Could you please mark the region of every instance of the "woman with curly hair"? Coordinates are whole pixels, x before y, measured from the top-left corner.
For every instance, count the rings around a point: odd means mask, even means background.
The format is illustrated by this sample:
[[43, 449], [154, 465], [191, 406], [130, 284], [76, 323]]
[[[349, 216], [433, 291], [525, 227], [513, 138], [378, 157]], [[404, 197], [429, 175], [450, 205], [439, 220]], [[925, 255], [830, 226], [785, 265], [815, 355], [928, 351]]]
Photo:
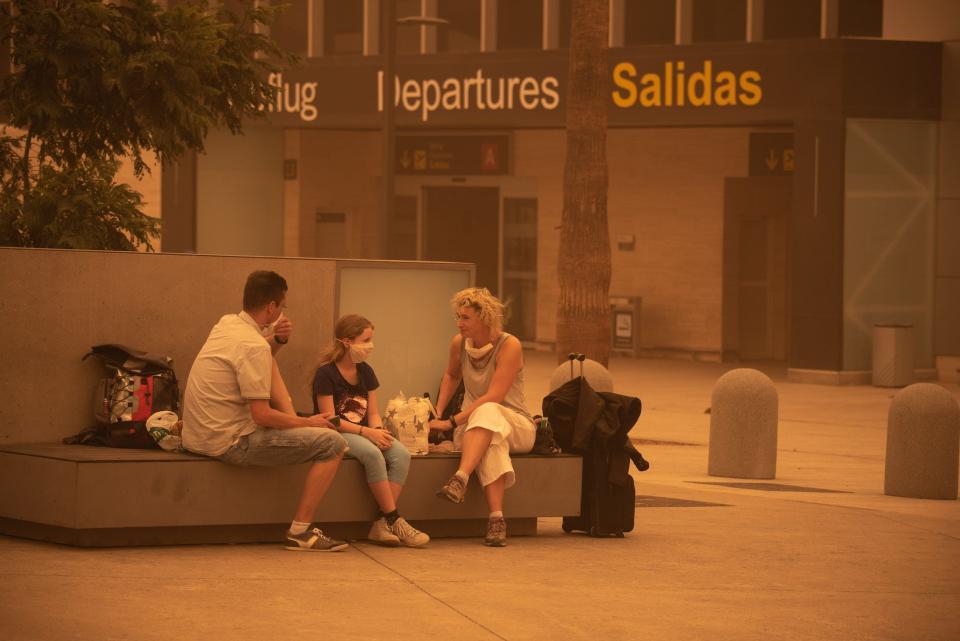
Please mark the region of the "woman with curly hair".
[[384, 428], [377, 406], [376, 393], [379, 383], [372, 367], [365, 361], [373, 349], [374, 327], [368, 319], [352, 313], [339, 319], [335, 326], [335, 341], [321, 360], [313, 379], [312, 392], [315, 413], [331, 414], [339, 419], [338, 428], [349, 447], [349, 454], [363, 463], [369, 488], [379, 507], [381, 515], [371, 526], [367, 539], [380, 545], [422, 547], [430, 541], [429, 536], [413, 527], [399, 515], [396, 504], [409, 471], [411, 453]]
[[520, 340], [502, 330], [503, 304], [485, 288], [469, 288], [456, 293], [451, 303], [456, 314], [458, 333], [451, 341], [448, 366], [443, 376], [436, 410], [441, 415], [462, 379], [465, 391], [461, 410], [448, 420], [433, 419], [429, 428], [441, 431], [454, 430], [454, 444], [462, 452], [458, 470], [437, 492], [437, 496], [455, 503], [463, 502], [471, 473], [475, 472], [484, 490], [490, 513], [484, 544], [498, 548], [506, 545], [506, 525], [502, 510], [505, 490], [515, 483], [515, 475], [510, 456], [511, 452], [530, 452], [535, 442], [535, 426], [525, 404], [523, 381], [523, 356]]

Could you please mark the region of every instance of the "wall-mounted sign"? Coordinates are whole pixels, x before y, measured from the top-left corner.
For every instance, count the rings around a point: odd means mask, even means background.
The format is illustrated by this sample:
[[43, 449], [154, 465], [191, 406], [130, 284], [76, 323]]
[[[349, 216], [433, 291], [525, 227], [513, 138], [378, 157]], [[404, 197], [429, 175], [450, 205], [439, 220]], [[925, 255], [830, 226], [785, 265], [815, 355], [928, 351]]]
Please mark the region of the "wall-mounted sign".
[[611, 336], [613, 349], [619, 352], [635, 354], [639, 343], [639, 323], [642, 298], [638, 297], [629, 297], [611, 296], [609, 300], [612, 314], [612, 328]]
[[[941, 43], [910, 43], [845, 39], [810, 40], [685, 45], [681, 47], [627, 47], [608, 50], [605, 91], [609, 127], [790, 124], [807, 119], [849, 117], [939, 118]], [[568, 97], [568, 59], [563, 50], [520, 53], [511, 51], [470, 54], [397, 56], [393, 79], [387, 79], [377, 56], [313, 58], [301, 65], [268, 75], [268, 83], [275, 88], [275, 96], [261, 107], [271, 124], [283, 127], [381, 129], [387, 86], [391, 83], [396, 126], [401, 129], [457, 129], [477, 127], [495, 129], [564, 127]]]
[[451, 135], [417, 136], [399, 135], [396, 140], [396, 157], [395, 172], [401, 175], [499, 175], [508, 173], [509, 135]]
[[792, 133], [751, 133], [749, 140], [749, 176], [788, 175], [793, 174], [795, 161], [794, 138]]

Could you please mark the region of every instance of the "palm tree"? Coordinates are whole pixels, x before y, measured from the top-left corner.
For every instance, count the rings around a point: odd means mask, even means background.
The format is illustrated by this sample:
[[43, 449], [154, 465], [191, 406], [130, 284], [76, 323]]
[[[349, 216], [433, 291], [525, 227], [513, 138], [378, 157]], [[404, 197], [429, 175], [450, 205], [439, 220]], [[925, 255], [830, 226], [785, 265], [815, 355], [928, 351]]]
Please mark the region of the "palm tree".
[[582, 352], [606, 366], [610, 349], [610, 329], [609, 290], [611, 274], [611, 257], [607, 216], [608, 174], [606, 156], [606, 135], [609, 82], [607, 71], [609, 0], [572, 0], [566, 120], [567, 139], [558, 267], [560, 294], [558, 306], [557, 347], [558, 360], [563, 360], [568, 352]]

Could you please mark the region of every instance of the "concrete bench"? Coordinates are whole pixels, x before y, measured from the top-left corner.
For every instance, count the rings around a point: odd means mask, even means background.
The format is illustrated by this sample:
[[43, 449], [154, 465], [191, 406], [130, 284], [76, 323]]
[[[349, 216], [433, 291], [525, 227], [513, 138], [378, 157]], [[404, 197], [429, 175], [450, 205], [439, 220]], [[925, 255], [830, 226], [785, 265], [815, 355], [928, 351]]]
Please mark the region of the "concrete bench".
[[[307, 465], [268, 468], [237, 468], [204, 457], [148, 450], [132, 450], [56, 444], [16, 444], [0, 446], [0, 533], [33, 539], [82, 546], [107, 546], [271, 542], [280, 541], [294, 511]], [[580, 456], [518, 455], [514, 459], [518, 483], [506, 493], [505, 510], [510, 536], [536, 534], [537, 517], [576, 515], [580, 510], [582, 463]], [[485, 530], [487, 509], [481, 488], [473, 477], [465, 503], [458, 506], [436, 498], [434, 492], [457, 468], [458, 454], [436, 454], [412, 458], [411, 472], [399, 506], [407, 520], [433, 537], [481, 536]], [[358, 460], [346, 457], [314, 521], [333, 536], [349, 539], [364, 538], [377, 511]]]

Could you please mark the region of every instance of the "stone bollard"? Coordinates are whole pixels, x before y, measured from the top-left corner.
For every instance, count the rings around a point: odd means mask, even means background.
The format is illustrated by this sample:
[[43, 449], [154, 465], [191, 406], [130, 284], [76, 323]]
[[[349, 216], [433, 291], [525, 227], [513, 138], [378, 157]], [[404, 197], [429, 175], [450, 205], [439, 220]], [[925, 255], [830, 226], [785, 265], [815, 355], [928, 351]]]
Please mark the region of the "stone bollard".
[[[613, 392], [613, 380], [609, 371], [597, 361], [587, 359], [582, 362], [582, 372], [584, 377], [593, 389], [598, 392]], [[550, 391], [554, 390], [573, 378], [581, 375], [581, 363], [576, 361], [572, 363], [573, 376], [570, 375], [571, 369], [571, 363], [563, 363], [556, 368], [550, 377]]]
[[951, 393], [938, 385], [927, 383], [918, 383], [906, 387], [895, 395], [889, 409], [885, 461], [884, 493], [888, 495], [932, 499], [958, 499], [958, 465], [960, 454], [960, 407]]
[[715, 476], [758, 479], [774, 479], [776, 473], [778, 415], [778, 394], [771, 380], [762, 372], [747, 368], [740, 368], [728, 372], [719, 378], [712, 391], [708, 463], [708, 475]]

